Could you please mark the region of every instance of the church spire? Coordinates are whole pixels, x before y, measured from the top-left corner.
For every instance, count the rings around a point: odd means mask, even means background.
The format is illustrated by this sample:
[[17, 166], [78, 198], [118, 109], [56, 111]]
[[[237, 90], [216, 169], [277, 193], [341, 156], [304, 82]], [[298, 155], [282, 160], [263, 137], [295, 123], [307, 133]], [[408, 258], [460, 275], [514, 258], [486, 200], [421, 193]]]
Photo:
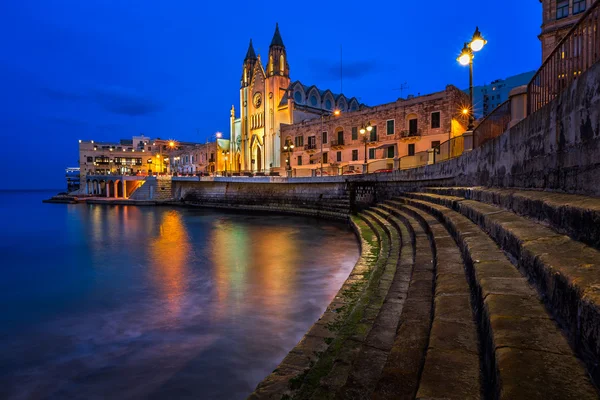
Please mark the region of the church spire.
[[255, 51], [253, 47], [252, 39], [250, 39], [250, 41], [245, 60], [255, 60], [257, 59]]
[[271, 42], [270, 47], [274, 46], [278, 46], [285, 47], [282, 40], [279, 29], [278, 24], [277, 22], [276, 24], [276, 28]]
[[289, 79], [289, 66], [287, 60], [286, 50], [280, 33], [278, 24], [276, 24], [276, 28], [269, 50], [269, 57], [267, 67], [267, 76], [283, 76]]

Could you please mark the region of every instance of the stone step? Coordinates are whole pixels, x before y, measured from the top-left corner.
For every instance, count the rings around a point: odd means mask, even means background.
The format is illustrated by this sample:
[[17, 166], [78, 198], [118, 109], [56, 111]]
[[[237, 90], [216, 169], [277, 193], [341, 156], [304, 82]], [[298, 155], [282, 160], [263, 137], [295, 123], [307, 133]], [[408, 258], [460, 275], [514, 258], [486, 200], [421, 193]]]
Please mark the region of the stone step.
[[434, 274], [433, 255], [427, 235], [416, 219], [404, 212], [381, 204], [380, 208], [402, 221], [411, 233], [409, 235], [413, 248], [413, 267], [406, 299], [399, 322], [395, 339], [372, 398], [377, 399], [383, 399], [414, 398], [418, 389], [420, 374], [424, 365], [426, 349], [428, 345], [432, 319]]
[[361, 320], [367, 312], [368, 299], [381, 274], [378, 269], [379, 265], [380, 243], [376, 232], [361, 218], [353, 216], [350, 221], [360, 241], [361, 254], [349, 276], [322, 316], [311, 328], [302, 339], [288, 354], [272, 373], [260, 382], [249, 398], [255, 399], [308, 398], [319, 387], [321, 380], [331, 369], [334, 360], [343, 352], [348, 351], [349, 346], [343, 346], [356, 331], [357, 322]]
[[[377, 236], [380, 244], [378, 256], [374, 261], [377, 265], [377, 281], [368, 289], [368, 295], [364, 299], [365, 312], [354, 327], [354, 331], [341, 345], [341, 349], [332, 359], [332, 365], [328, 372], [321, 377], [319, 384], [311, 395], [311, 399], [320, 399], [342, 393], [349, 379], [355, 378], [362, 371], [358, 371], [364, 364], [365, 358], [371, 357], [373, 371], [378, 369], [377, 365], [381, 358], [386, 356], [386, 351], [367, 346], [376, 342], [378, 338], [385, 340], [377, 322], [381, 323], [380, 315], [382, 307], [391, 283], [391, 277], [395, 272], [398, 256], [390, 257], [392, 253], [391, 235], [393, 228], [382, 222], [379, 217], [369, 212], [364, 212], [358, 215], [371, 229]], [[387, 262], [392, 258], [392, 263]]]
[[471, 200], [454, 201], [448, 196], [420, 193], [409, 195], [435, 203], [450, 203], [453, 208], [476, 223], [484, 230], [506, 251], [517, 261], [519, 267], [529, 278], [544, 297], [548, 309], [565, 329], [577, 353], [583, 360], [596, 384], [600, 384], [600, 312], [600, 251], [560, 234], [549, 228], [496, 206]]
[[475, 308], [482, 351], [485, 397], [505, 399], [596, 399], [598, 395], [582, 363], [574, 354], [561, 330], [546, 310], [537, 293], [487, 234], [465, 216], [442, 205], [427, 201], [401, 196], [397, 201], [389, 201], [390, 206], [401, 207], [406, 204], [427, 212], [444, 224], [459, 246], [466, 266]]
[[457, 197], [461, 199], [470, 199], [498, 206], [543, 223], [551, 227], [556, 231], [567, 235], [576, 240], [600, 249], [600, 199], [585, 196], [535, 190], [510, 189], [474, 187], [470, 188], [464, 187], [448, 187], [446, 188], [422, 188], [423, 191], [440, 195]]
[[388, 231], [391, 241], [390, 256], [387, 263], [386, 269], [380, 280], [379, 292], [385, 295], [385, 300], [381, 306], [373, 327], [362, 346], [360, 351], [352, 366], [346, 383], [336, 395], [337, 398], [347, 399], [356, 398], [369, 398], [373, 393], [394, 342], [399, 321], [407, 294], [412, 270], [412, 246], [403, 246], [403, 234], [408, 240], [408, 232], [406, 227], [397, 219], [381, 209], [364, 210], [364, 214], [372, 216], [383, 227]]
[[433, 248], [436, 272], [434, 306], [434, 315], [427, 354], [417, 394], [418, 399], [480, 399], [483, 392], [482, 388], [478, 332], [471, 302], [471, 293], [461, 253], [456, 243], [445, 228], [431, 215], [411, 206], [401, 208], [413, 215], [428, 233]]

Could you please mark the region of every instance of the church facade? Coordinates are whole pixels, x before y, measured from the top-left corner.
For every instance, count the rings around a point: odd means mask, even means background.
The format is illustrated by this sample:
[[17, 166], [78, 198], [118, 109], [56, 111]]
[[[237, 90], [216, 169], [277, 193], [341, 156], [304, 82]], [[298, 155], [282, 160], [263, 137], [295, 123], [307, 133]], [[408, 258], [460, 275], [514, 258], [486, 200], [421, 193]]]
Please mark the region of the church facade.
[[263, 65], [260, 55], [256, 55], [251, 39], [242, 67], [239, 110], [238, 116], [233, 105], [230, 114], [230, 143], [228, 157], [230, 171], [235, 172], [251, 171], [256, 172], [282, 171], [282, 152], [281, 127], [331, 114], [334, 110], [351, 111], [359, 110], [362, 106], [356, 98], [347, 98], [342, 94], [335, 94], [328, 90], [323, 91], [314, 86], [307, 86], [298, 81], [292, 82], [290, 78], [290, 70], [286, 50], [277, 24], [269, 49], [266, 65]]

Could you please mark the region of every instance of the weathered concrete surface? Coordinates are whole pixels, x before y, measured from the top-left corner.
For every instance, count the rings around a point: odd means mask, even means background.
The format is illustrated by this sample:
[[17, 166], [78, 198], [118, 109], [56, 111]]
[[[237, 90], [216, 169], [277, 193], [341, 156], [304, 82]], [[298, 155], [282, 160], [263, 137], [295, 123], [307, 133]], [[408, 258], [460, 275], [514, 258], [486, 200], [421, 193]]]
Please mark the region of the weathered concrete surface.
[[423, 189], [427, 192], [443, 195], [453, 203], [467, 199], [474, 200], [495, 205], [540, 222], [551, 227], [556, 231], [567, 235], [574, 239], [600, 249], [600, 198], [536, 190], [529, 190], [476, 187], [472, 188], [458, 187], [433, 187]]
[[[474, 300], [482, 351], [484, 376], [487, 384], [487, 396], [505, 399], [595, 399], [599, 396], [580, 360], [575, 356], [566, 339], [534, 291], [488, 235], [466, 217], [446, 207], [429, 202], [406, 197], [401, 201], [432, 214], [447, 227], [461, 249], [467, 268]], [[402, 204], [393, 201], [389, 204]]]

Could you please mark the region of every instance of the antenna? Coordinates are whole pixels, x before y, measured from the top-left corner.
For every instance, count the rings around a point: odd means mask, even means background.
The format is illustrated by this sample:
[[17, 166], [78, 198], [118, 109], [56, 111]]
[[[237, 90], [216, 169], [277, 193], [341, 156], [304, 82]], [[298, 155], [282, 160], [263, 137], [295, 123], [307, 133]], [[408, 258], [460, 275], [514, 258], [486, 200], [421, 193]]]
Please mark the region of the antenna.
[[399, 90], [400, 92], [400, 98], [404, 97], [403, 96], [403, 91], [409, 88], [409, 84], [408, 86], [407, 82], [405, 82], [401, 84], [399, 88], [393, 89], [395, 90]]
[[340, 44], [340, 94], [344, 93], [343, 92], [343, 57], [342, 44]]

